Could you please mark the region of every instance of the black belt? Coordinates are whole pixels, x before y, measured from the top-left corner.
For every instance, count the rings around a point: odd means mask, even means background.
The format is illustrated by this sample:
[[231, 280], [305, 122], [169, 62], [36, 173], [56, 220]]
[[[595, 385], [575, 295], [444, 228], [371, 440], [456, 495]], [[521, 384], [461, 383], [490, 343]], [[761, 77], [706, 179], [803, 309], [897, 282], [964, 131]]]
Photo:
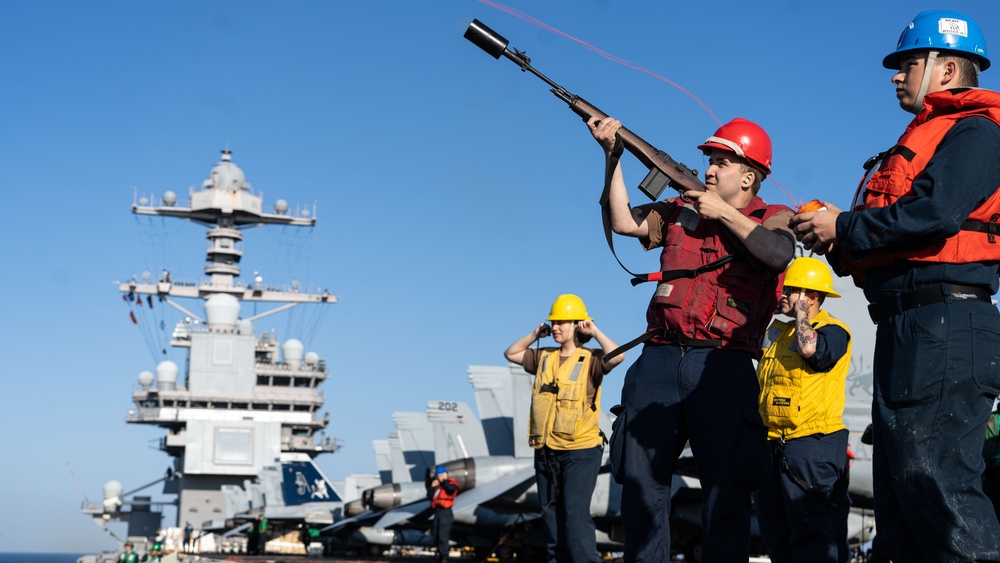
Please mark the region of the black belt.
[[939, 284], [893, 294], [878, 299], [868, 306], [869, 315], [874, 323], [878, 323], [902, 312], [925, 305], [945, 302], [974, 300], [991, 303], [991, 294], [989, 290], [979, 287], [951, 284]]

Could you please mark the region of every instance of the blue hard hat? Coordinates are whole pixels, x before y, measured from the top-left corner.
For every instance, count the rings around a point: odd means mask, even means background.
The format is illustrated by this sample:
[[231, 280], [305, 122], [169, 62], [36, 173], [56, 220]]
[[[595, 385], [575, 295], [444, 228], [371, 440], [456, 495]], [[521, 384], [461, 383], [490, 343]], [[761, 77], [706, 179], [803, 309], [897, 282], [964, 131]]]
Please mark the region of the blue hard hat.
[[437, 465], [435, 469], [435, 475], [438, 475], [447, 472], [446, 468], [442, 465]]
[[900, 66], [900, 56], [904, 53], [916, 50], [929, 50], [954, 51], [971, 55], [978, 59], [981, 70], [985, 70], [991, 65], [987, 55], [985, 40], [977, 23], [964, 14], [949, 10], [931, 10], [918, 13], [902, 32], [895, 50], [883, 59], [884, 68], [899, 70]]

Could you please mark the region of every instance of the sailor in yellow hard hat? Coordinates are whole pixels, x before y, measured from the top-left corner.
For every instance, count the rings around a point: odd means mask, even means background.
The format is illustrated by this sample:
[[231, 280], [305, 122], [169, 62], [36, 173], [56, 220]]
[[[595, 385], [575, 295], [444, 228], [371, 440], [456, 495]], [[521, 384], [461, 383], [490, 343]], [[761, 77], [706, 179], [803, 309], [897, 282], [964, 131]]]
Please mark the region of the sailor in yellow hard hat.
[[[513, 343], [505, 352], [505, 357], [535, 375], [529, 421], [529, 443], [535, 450], [536, 483], [547, 535], [548, 561], [596, 563], [600, 560], [596, 547], [595, 525], [590, 515], [590, 504], [601, 463], [605, 438], [598, 425], [600, 414], [600, 386], [604, 375], [624, 360], [622, 354], [603, 362], [603, 355], [618, 345], [599, 330], [579, 296], [564, 293], [556, 299], [547, 318], [552, 324], [543, 323]], [[531, 349], [532, 343], [551, 334], [559, 347]], [[590, 349], [582, 346], [593, 337], [601, 349]]]
[[778, 312], [793, 319], [789, 321], [775, 320], [766, 333], [763, 354], [758, 366], [760, 386], [760, 414], [768, 429], [768, 437], [774, 456], [770, 475], [757, 494], [757, 510], [759, 526], [771, 560], [777, 563], [802, 561], [835, 563], [847, 560], [847, 520], [850, 503], [847, 493], [848, 475], [848, 432], [844, 423], [845, 384], [851, 356], [851, 335], [847, 326], [820, 308], [827, 297], [841, 297], [834, 289], [831, 272], [823, 262], [811, 257], [799, 257], [787, 268]]

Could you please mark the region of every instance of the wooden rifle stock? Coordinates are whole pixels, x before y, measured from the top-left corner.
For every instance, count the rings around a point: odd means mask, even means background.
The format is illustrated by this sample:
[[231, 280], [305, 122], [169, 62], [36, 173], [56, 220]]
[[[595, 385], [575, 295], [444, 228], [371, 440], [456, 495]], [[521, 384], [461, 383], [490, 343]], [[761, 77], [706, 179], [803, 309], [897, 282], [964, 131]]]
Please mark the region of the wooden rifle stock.
[[[658, 200], [664, 188], [668, 185], [682, 194], [689, 190], [702, 192], [707, 190], [698, 177], [697, 172], [676, 161], [666, 153], [659, 150], [631, 131], [623, 126], [618, 132], [625, 148], [650, 170], [646, 177], [640, 184], [639, 189], [654, 201]], [[582, 98], [570, 94], [569, 108], [586, 121], [595, 116], [602, 120], [609, 116]], [[553, 93], [558, 97], [564, 98], [553, 89]]]

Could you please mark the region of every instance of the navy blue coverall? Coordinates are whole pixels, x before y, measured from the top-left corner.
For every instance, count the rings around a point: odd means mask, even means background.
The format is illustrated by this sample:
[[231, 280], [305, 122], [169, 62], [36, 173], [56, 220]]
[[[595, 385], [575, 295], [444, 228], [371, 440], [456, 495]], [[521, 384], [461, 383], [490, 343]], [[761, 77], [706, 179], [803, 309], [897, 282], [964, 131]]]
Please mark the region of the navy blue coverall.
[[[874, 366], [873, 445], [874, 500], [880, 548], [894, 561], [940, 563], [1000, 560], [1000, 525], [980, 482], [983, 471], [982, 447], [986, 421], [1000, 388], [1000, 312], [989, 302], [953, 299], [945, 283], [979, 287], [996, 294], [998, 287], [998, 262], [961, 264], [904, 262], [868, 271], [864, 291], [869, 302], [901, 301], [901, 295], [918, 288], [939, 286], [946, 300], [909, 309], [878, 322]], [[904, 197], [888, 207], [839, 214], [836, 225], [836, 252], [862, 256], [865, 251], [920, 248], [957, 232], [960, 224], [1000, 187], [1000, 127], [985, 118], [972, 117], [961, 120], [946, 134], [924, 171], [913, 182], [914, 197]], [[829, 260], [836, 270], [838, 265], [835, 254]]]
[[751, 524], [751, 495], [767, 475], [771, 459], [766, 442], [767, 431], [758, 412], [759, 385], [750, 352], [671, 345], [646, 344], [640, 356], [627, 372], [622, 389], [623, 410], [616, 420], [612, 440], [612, 455], [622, 455], [620, 462], [625, 467], [622, 491], [622, 520], [630, 539], [626, 543], [625, 562], [659, 563], [671, 560], [669, 527], [674, 469], [688, 439], [696, 462], [703, 495], [702, 529], [702, 562], [746, 562], [748, 553]]

